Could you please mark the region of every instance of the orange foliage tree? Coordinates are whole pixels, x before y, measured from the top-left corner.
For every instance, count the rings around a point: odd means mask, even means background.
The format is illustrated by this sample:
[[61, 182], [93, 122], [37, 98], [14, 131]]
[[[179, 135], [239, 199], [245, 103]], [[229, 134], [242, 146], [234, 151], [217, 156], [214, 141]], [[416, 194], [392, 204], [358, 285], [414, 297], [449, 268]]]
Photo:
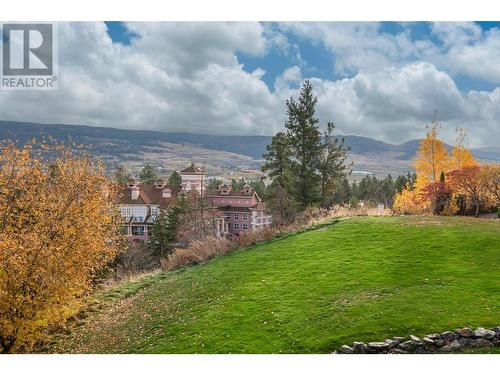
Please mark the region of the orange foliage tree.
[[50, 326], [63, 321], [76, 310], [79, 298], [91, 288], [93, 276], [115, 257], [123, 242], [120, 232], [120, 218], [112, 202], [114, 188], [103, 174], [102, 166], [87, 156], [79, 155], [59, 146], [43, 151], [44, 159], [30, 145], [18, 148], [10, 142], [0, 146], [0, 352], [29, 351]]
[[449, 183], [454, 192], [464, 195], [470, 199], [475, 209], [475, 217], [479, 216], [481, 205], [487, 201], [488, 193], [487, 185], [484, 178], [482, 178], [482, 168], [478, 166], [469, 166], [451, 172], [448, 174], [449, 178]]
[[481, 168], [481, 179], [489, 195], [490, 200], [491, 200], [493, 205], [500, 207], [500, 163], [495, 165], [486, 165]]

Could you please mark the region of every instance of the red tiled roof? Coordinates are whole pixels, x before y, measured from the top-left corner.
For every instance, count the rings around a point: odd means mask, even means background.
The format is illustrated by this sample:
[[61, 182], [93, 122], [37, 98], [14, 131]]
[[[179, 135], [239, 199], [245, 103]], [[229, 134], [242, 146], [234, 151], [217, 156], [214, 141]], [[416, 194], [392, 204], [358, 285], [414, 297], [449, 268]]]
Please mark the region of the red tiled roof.
[[[177, 197], [179, 190], [176, 186], [165, 185], [161, 188], [157, 188], [154, 184], [146, 184], [142, 183], [138, 185], [139, 189], [139, 195], [137, 200], [133, 200], [131, 196], [132, 191], [129, 187], [124, 187], [115, 198], [115, 203], [122, 204], [136, 204], [141, 205], [148, 204], [159, 205], [159, 207], [163, 209], [168, 208]], [[163, 198], [162, 194], [162, 190], [168, 187], [171, 191], [171, 198]]]

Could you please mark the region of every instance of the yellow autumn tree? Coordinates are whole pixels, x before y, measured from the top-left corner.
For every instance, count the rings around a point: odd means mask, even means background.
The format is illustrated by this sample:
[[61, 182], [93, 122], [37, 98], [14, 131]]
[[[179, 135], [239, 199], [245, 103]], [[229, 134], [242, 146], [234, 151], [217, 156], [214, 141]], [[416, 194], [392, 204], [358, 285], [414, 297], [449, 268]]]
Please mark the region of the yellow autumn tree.
[[51, 325], [63, 321], [77, 309], [78, 299], [91, 288], [93, 278], [97, 272], [116, 256], [123, 242], [120, 233], [120, 218], [112, 203], [114, 188], [103, 173], [102, 166], [87, 156], [78, 155], [62, 147], [53, 147], [40, 154], [30, 145], [20, 148], [9, 142], [0, 146], [0, 352], [18, 352], [29, 351]]
[[443, 141], [439, 139], [439, 123], [433, 123], [427, 127], [426, 137], [421, 142], [418, 149], [417, 154], [414, 160], [414, 166], [419, 180], [419, 186], [417, 188], [439, 180], [441, 172], [446, 173], [452, 169], [451, 164], [451, 160], [447, 149]]
[[452, 150], [451, 159], [451, 169], [453, 170], [460, 169], [466, 167], [479, 165], [478, 164], [472, 153], [469, 149], [465, 147], [465, 141], [466, 133], [465, 129], [461, 128], [457, 130], [457, 139], [455, 144]]
[[394, 198], [393, 209], [394, 213], [401, 214], [419, 214], [424, 213], [427, 208], [426, 202], [423, 202], [423, 195], [419, 194], [416, 188], [412, 188], [408, 183], [402, 190], [401, 192], [397, 193]]
[[431, 206], [426, 189], [430, 184], [438, 181], [442, 172], [447, 173], [451, 168], [450, 164], [451, 160], [447, 149], [443, 141], [439, 140], [439, 124], [435, 123], [427, 126], [426, 136], [421, 141], [413, 164], [416, 170], [417, 177], [413, 186], [406, 186], [401, 192], [396, 194], [394, 200], [393, 211], [397, 213], [412, 214], [421, 214], [429, 211]]

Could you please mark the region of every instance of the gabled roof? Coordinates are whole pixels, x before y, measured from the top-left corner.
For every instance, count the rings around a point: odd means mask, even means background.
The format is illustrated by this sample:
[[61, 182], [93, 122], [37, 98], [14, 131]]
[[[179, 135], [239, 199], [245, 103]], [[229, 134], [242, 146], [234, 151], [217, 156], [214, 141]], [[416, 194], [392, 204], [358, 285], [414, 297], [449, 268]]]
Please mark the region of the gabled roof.
[[180, 173], [187, 174], [203, 174], [204, 172], [202, 168], [198, 167], [193, 163], [190, 163], [192, 164], [188, 167], [180, 171]]
[[[164, 185], [163, 188], [158, 188], [153, 184], [148, 184], [142, 183], [138, 184], [139, 190], [139, 197], [134, 201], [131, 196], [132, 190], [126, 186], [123, 188], [115, 198], [115, 203], [122, 204], [129, 204], [146, 205], [144, 204], [157, 205], [163, 209], [168, 208], [176, 199], [179, 192], [179, 188], [171, 185]], [[166, 188], [171, 189], [171, 198], [163, 198], [162, 191]]]

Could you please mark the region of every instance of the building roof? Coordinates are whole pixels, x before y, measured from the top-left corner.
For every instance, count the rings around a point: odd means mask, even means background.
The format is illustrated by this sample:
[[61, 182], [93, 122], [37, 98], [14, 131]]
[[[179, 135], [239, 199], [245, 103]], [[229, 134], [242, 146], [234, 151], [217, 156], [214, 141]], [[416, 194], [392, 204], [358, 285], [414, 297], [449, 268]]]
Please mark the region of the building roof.
[[249, 212], [256, 210], [265, 210], [266, 206], [267, 205], [263, 202], [259, 202], [255, 205], [250, 207], [242, 207], [231, 205], [230, 207], [229, 205], [225, 206], [218, 206], [218, 210], [220, 210], [226, 212], [240, 212], [244, 213]]
[[249, 198], [247, 197], [252, 197], [256, 194], [255, 191], [251, 190], [250, 189], [248, 193], [242, 190], [243, 191], [235, 191], [231, 190], [227, 191], [228, 192], [224, 194], [219, 190], [210, 190], [208, 193], [209, 196], [235, 196]]
[[202, 174], [204, 173], [203, 169], [197, 166], [193, 163], [190, 163], [192, 164], [188, 167], [180, 171], [180, 173], [185, 174]]
[[[171, 185], [165, 185], [161, 188], [157, 188], [154, 184], [139, 183], [138, 185], [139, 189], [139, 197], [135, 200], [132, 199], [132, 188], [124, 187], [115, 198], [115, 203], [122, 204], [132, 204], [143, 205], [147, 204], [156, 205], [163, 209], [168, 208], [176, 199], [179, 192], [179, 188]], [[171, 190], [171, 198], [163, 198], [162, 191], [167, 188]]]

